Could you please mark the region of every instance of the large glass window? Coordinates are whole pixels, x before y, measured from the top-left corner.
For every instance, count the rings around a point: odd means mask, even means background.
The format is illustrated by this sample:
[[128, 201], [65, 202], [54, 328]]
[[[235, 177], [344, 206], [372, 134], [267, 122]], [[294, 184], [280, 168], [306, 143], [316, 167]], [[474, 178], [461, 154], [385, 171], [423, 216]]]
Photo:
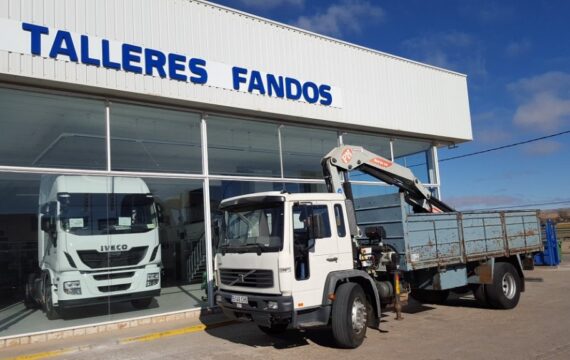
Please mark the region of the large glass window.
[[48, 167], [98, 169], [106, 169], [105, 116], [105, 105], [103, 101], [75, 98], [71, 102], [69, 97], [0, 88], [0, 102], [2, 129], [0, 133], [0, 165], [35, 167]]
[[113, 103], [110, 110], [111, 136], [111, 161], [113, 170], [157, 172], [201, 173], [201, 153], [200, 114], [141, 106]]
[[295, 178], [313, 178], [322, 179], [322, 174], [321, 159], [329, 152], [338, 145], [338, 137], [336, 132], [319, 129], [315, 129], [287, 126], [281, 128], [283, 151], [284, 176]]
[[[392, 155], [390, 145], [390, 139], [385, 137], [365, 135], [361, 134], [345, 133], [343, 136], [343, 143], [346, 145], [352, 145], [361, 146], [368, 150], [389, 160], [391, 160]], [[372, 181], [379, 182], [379, 180], [369, 175], [357, 170], [356, 170], [349, 173], [350, 180], [357, 181]]]
[[[174, 180], [132, 177], [113, 177], [80, 175], [0, 174], [0, 271], [0, 337], [24, 333], [49, 330], [150, 314], [194, 308], [206, 305], [206, 261], [202, 180]], [[48, 305], [42, 306], [40, 299], [46, 299]], [[50, 282], [53, 287], [39, 286]]]
[[396, 139], [393, 144], [394, 154], [395, 161], [399, 164], [409, 168], [422, 183], [429, 183], [428, 152], [432, 145], [428, 142], [416, 140]]
[[250, 175], [268, 177], [280, 177], [280, 163], [278, 133], [278, 126], [273, 124], [230, 118], [209, 116], [207, 120], [208, 132], [208, 146], [209, 170], [210, 174], [231, 175]]

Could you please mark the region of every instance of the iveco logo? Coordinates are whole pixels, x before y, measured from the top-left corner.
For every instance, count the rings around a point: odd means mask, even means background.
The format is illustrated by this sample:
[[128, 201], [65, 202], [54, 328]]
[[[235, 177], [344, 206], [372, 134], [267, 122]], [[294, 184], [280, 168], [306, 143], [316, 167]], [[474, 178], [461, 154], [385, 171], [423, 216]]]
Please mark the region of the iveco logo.
[[125, 244], [120, 244], [118, 245], [102, 245], [100, 249], [100, 252], [109, 252], [126, 251], [128, 248], [129, 247]]

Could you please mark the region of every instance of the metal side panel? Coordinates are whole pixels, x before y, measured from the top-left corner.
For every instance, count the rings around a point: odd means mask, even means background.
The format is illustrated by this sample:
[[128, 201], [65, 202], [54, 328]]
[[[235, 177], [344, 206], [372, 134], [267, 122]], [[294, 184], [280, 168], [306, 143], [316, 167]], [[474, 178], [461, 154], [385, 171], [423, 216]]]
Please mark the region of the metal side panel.
[[541, 246], [541, 239], [540, 235], [541, 231], [536, 212], [504, 212], [505, 234], [509, 251], [514, 252], [528, 248]]
[[504, 252], [504, 241], [503, 228], [500, 213], [463, 213], [463, 230], [465, 246], [465, 254], [467, 258], [474, 257], [491, 253], [500, 253]]
[[431, 265], [444, 262], [453, 259], [461, 260], [462, 256], [460, 223], [458, 217], [458, 213], [448, 213], [446, 214], [416, 214], [408, 216], [407, 227], [407, 238], [409, 246], [410, 256], [410, 260], [414, 264], [414, 268], [422, 267], [422, 262]]
[[392, 247], [401, 255], [401, 268], [407, 270], [406, 256], [405, 227], [405, 221], [406, 213], [403, 207], [400, 194], [389, 194], [387, 195], [375, 196], [357, 199], [354, 201], [357, 223], [364, 234], [365, 227], [374, 226], [381, 226], [385, 229], [386, 237], [383, 241], [383, 243]]

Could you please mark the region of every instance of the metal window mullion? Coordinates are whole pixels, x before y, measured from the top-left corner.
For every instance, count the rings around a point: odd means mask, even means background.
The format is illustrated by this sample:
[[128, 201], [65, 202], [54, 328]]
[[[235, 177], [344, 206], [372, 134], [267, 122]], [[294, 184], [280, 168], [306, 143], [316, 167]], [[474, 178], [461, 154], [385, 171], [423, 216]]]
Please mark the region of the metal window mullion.
[[278, 130], [278, 141], [279, 151], [280, 167], [281, 179], [284, 179], [284, 170], [283, 153], [282, 138], [281, 129], [285, 126], [283, 125], [279, 125]]
[[213, 270], [213, 251], [212, 246], [211, 221], [209, 183], [208, 150], [206, 114], [203, 114], [201, 121], [201, 132], [202, 154], [202, 170], [204, 176], [203, 185], [204, 216], [206, 255], [207, 290], [208, 306], [214, 306], [213, 287], [213, 281], [214, 277]]
[[441, 185], [439, 167], [438, 151], [437, 146], [432, 146], [431, 156], [433, 164], [434, 179], [430, 181], [436, 184], [437, 184], [436, 191], [436, 195], [438, 199], [441, 199]]
[[392, 139], [391, 138], [389, 142], [390, 146], [390, 159], [393, 163], [394, 161], [394, 148], [393, 144], [394, 140]]
[[106, 152], [106, 156], [107, 166], [106, 168], [107, 172], [111, 172], [111, 140], [110, 119], [110, 102], [106, 101]]

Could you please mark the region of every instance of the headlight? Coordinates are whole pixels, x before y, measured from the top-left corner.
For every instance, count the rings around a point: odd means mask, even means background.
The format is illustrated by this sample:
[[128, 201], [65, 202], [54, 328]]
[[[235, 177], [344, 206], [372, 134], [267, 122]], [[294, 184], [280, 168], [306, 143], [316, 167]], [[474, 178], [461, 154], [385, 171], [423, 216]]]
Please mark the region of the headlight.
[[274, 301], [268, 301], [267, 305], [270, 310], [277, 310], [278, 308], [278, 303]]
[[156, 272], [158, 273], [148, 273], [147, 276], [146, 286], [149, 287], [149, 286], [153, 286], [159, 283], [160, 279], [160, 273]]
[[217, 295], [216, 294], [215, 299], [216, 304], [220, 304], [222, 301], [222, 297], [221, 295]]
[[75, 295], [81, 295], [81, 286], [80, 281], [76, 280], [78, 281], [68, 281], [63, 283], [63, 287], [64, 291], [66, 294]]

